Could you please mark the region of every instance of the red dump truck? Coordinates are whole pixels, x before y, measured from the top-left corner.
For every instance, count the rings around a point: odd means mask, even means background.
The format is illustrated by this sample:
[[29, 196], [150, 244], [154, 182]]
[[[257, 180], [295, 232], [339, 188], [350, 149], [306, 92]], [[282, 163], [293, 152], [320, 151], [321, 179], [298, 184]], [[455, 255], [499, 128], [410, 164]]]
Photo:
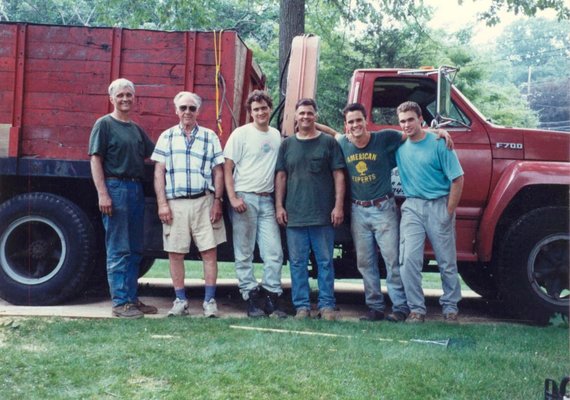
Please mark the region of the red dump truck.
[[[120, 76], [132, 80], [136, 86], [136, 102], [133, 119], [143, 127], [155, 142], [162, 131], [178, 122], [171, 99], [181, 90], [195, 91], [204, 99], [199, 123], [218, 132], [223, 144], [233, 129], [249, 120], [244, 101], [252, 90], [264, 87], [264, 78], [250, 51], [235, 32], [168, 32], [111, 28], [96, 28], [15, 23], [0, 23], [0, 296], [12, 303], [40, 305], [59, 303], [83, 290], [91, 277], [104, 276], [105, 255], [102, 228], [97, 207], [97, 197], [91, 178], [87, 149], [91, 128], [98, 117], [112, 111], [107, 92], [109, 83]], [[148, 201], [145, 223], [145, 271], [155, 258], [162, 255], [161, 228], [157, 217], [152, 184], [152, 165], [149, 164], [145, 191]], [[221, 247], [221, 258], [229, 259], [234, 256], [230, 246]]]
[[[211, 32], [178, 32], [54, 26], [1, 23], [0, 34], [0, 296], [15, 304], [51, 304], [63, 301], [85, 288], [90, 277], [104, 272], [104, 245], [96, 194], [92, 184], [86, 152], [90, 129], [97, 118], [111, 110], [105, 92], [110, 81], [120, 76], [133, 80], [137, 87], [136, 119], [155, 140], [161, 131], [177, 122], [171, 100], [179, 90], [197, 91], [205, 100], [199, 123], [218, 131], [223, 145], [233, 128], [249, 119], [243, 104], [250, 90], [264, 86], [263, 78], [250, 53], [234, 32], [224, 32], [221, 38]], [[366, 69], [353, 72], [348, 102], [362, 102], [369, 111], [369, 130], [398, 127], [395, 110], [402, 101], [412, 100], [421, 105], [426, 122], [443, 123], [453, 137], [465, 174], [465, 187], [457, 215], [457, 246], [460, 272], [466, 284], [484, 297], [501, 299], [507, 310], [526, 319], [546, 321], [553, 312], [569, 313], [569, 240], [570, 134], [497, 126], [487, 119], [449, 82], [450, 68], [432, 70]], [[149, 164], [149, 177], [146, 187], [148, 208], [145, 220], [145, 268], [157, 257], [163, 257], [160, 224], [157, 218]], [[335, 270], [338, 278], [359, 277], [348, 223], [336, 230]], [[231, 237], [219, 250], [220, 260], [233, 260]], [[313, 78], [307, 79], [307, 65], [300, 65], [296, 82], [305, 80], [314, 87]], [[426, 249], [426, 270], [436, 270], [429, 244]], [[301, 60], [319, 60], [314, 55], [303, 53]], [[396, 173], [394, 179], [396, 193], [401, 195]], [[217, 62], [223, 79], [215, 77]], [[219, 116], [221, 129], [215, 125]]]

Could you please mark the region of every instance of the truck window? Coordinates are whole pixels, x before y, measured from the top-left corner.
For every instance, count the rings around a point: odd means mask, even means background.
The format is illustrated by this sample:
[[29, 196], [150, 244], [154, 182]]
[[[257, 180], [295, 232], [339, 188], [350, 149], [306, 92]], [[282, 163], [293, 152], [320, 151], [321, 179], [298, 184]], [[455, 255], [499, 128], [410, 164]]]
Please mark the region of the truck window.
[[[471, 121], [467, 117], [457, 106], [452, 99], [451, 103], [450, 114], [448, 117], [454, 120], [459, 121], [466, 125], [471, 126]], [[427, 109], [431, 116], [434, 117], [436, 112], [436, 102], [434, 101], [428, 105]], [[448, 127], [455, 127], [460, 128], [465, 126], [456, 122], [452, 122], [445, 126]]]
[[[436, 97], [437, 89], [436, 82], [429, 78], [421, 77], [414, 77], [410, 78], [402, 77], [391, 77], [393, 78], [380, 77], [375, 80], [374, 85], [371, 113], [371, 119], [374, 124], [379, 125], [390, 125], [399, 126], [396, 110], [399, 105], [406, 101], [414, 101], [420, 105], [425, 120], [428, 126], [435, 117], [436, 105]], [[470, 121], [460, 109], [452, 101], [451, 114], [449, 117], [470, 125]], [[459, 127], [462, 125], [456, 124], [449, 124], [450, 127]]]

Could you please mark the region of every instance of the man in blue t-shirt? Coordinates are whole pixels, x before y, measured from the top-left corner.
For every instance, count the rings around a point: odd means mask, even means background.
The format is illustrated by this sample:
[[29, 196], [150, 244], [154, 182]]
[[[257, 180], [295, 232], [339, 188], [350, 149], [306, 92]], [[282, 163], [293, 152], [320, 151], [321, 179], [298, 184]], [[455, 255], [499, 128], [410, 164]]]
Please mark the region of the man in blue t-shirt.
[[423, 291], [421, 286], [425, 239], [426, 234], [432, 245], [441, 275], [443, 294], [440, 299], [445, 322], [457, 322], [458, 309], [457, 304], [461, 298], [461, 291], [457, 268], [455, 230], [455, 212], [461, 196], [464, 181], [462, 169], [455, 151], [449, 151], [442, 141], [437, 141], [436, 135], [422, 130], [423, 119], [421, 109], [417, 103], [409, 101], [398, 106], [397, 112], [400, 125], [408, 139], [397, 151], [396, 156], [402, 186], [406, 199], [401, 208], [400, 240], [401, 274], [410, 312], [407, 322], [424, 322], [426, 311]]

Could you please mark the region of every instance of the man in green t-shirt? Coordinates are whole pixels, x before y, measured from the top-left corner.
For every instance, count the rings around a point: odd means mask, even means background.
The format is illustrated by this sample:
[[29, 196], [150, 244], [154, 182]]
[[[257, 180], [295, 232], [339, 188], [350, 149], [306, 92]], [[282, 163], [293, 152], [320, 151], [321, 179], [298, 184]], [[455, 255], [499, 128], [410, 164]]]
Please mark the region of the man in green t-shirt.
[[284, 140], [280, 147], [276, 167], [277, 173], [275, 183], [276, 218], [279, 224], [286, 227], [288, 249], [292, 282], [292, 301], [296, 311], [296, 318], [307, 318], [310, 314], [308, 271], [309, 254], [312, 249], [317, 264], [319, 293], [318, 301], [319, 317], [329, 320], [336, 319], [336, 306], [334, 292], [334, 270], [333, 266], [334, 232], [333, 228], [341, 224], [344, 218], [343, 205], [345, 191], [344, 170], [345, 166], [339, 146], [335, 140], [317, 130], [315, 124], [317, 117], [317, 105], [313, 99], [300, 99], [296, 105], [295, 119], [298, 126], [298, 132]]
[[396, 167], [395, 153], [403, 140], [402, 132], [392, 130], [384, 130], [380, 132], [368, 132], [366, 125], [366, 110], [360, 103], [347, 105], [343, 111], [346, 129], [351, 135], [350, 142], [345, 135], [341, 135], [338, 141], [347, 165], [350, 184], [351, 202], [351, 231], [357, 257], [357, 267], [362, 275], [368, 312], [359, 319], [363, 320], [376, 321], [385, 319], [385, 303], [381, 289], [378, 262], [379, 255], [377, 247], [379, 247], [387, 270], [386, 282], [390, 298], [393, 304], [392, 311], [386, 318], [391, 321], [397, 322], [405, 320], [409, 312], [399, 270], [398, 248], [399, 244], [399, 219], [397, 206], [394, 199], [391, 182], [391, 170]]
[[142, 183], [144, 176], [144, 159], [152, 154], [154, 145], [143, 130], [130, 119], [130, 112], [134, 103], [135, 89], [133, 83], [125, 79], [116, 79], [108, 88], [110, 100], [114, 107], [113, 112], [98, 119], [91, 132], [89, 150], [91, 170], [98, 197], [98, 201], [106, 234], [105, 239], [107, 257], [106, 261], [108, 280], [112, 302], [112, 315], [123, 318], [139, 318], [146, 314], [153, 314], [157, 312], [157, 307], [143, 304], [137, 297], [139, 267], [142, 259], [144, 231], [144, 209], [145, 201]]

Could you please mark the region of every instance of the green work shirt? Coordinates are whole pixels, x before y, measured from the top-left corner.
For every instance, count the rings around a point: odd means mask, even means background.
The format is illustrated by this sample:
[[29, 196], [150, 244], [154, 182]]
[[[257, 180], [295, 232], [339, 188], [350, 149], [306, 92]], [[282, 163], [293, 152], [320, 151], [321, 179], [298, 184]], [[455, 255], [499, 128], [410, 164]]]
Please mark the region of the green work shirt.
[[284, 140], [280, 147], [275, 171], [283, 171], [287, 173], [287, 183], [285, 205], [288, 217], [288, 227], [322, 226], [331, 224], [331, 213], [335, 203], [335, 191], [333, 175], [333, 171], [346, 168], [339, 145], [334, 138], [321, 133], [318, 137], [306, 140], [299, 140], [295, 135]]
[[359, 200], [363, 201], [376, 199], [386, 195], [392, 193], [391, 174], [392, 169], [396, 167], [395, 153], [402, 142], [402, 133], [394, 130], [383, 130], [379, 132], [371, 132], [371, 137], [369, 143], [363, 148], [358, 148], [343, 135], [339, 140], [339, 144], [341, 148], [346, 163], [349, 176], [351, 197], [354, 200]]
[[144, 179], [144, 160], [152, 154], [154, 145], [142, 128], [133, 122], [124, 122], [117, 120], [110, 115], [105, 115], [97, 120], [91, 132], [88, 155], [98, 155], [102, 158], [105, 177], [111, 176], [115, 177], [128, 178]]

